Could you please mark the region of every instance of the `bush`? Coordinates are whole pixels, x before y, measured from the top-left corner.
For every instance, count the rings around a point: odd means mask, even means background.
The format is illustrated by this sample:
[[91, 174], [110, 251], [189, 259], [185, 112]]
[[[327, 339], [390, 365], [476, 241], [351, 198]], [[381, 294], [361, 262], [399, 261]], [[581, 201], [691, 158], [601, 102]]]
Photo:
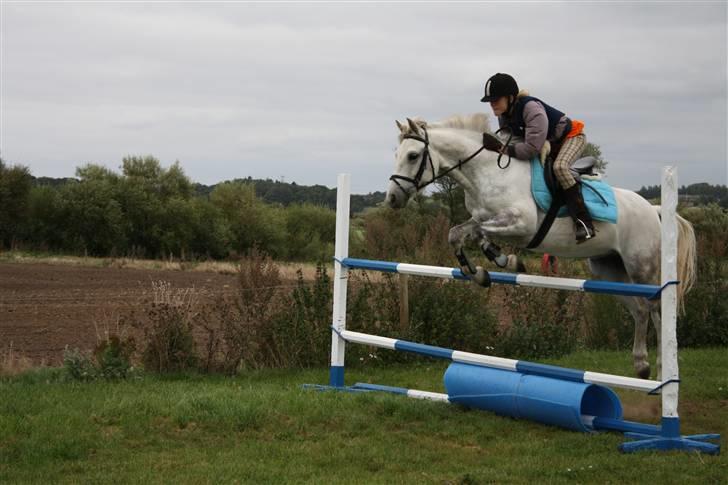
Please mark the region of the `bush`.
[[63, 353], [63, 359], [64, 367], [71, 378], [75, 380], [86, 381], [94, 380], [99, 376], [96, 368], [88, 355], [76, 348], [70, 350], [67, 345]]
[[[487, 290], [468, 283], [420, 278], [408, 278], [410, 320], [403, 326], [400, 318], [399, 277], [386, 274], [374, 281], [365, 273], [356, 272], [351, 278], [348, 320], [350, 329], [367, 333], [473, 352], [490, 353], [496, 339], [497, 321], [489, 306], [489, 294]], [[414, 355], [360, 346], [353, 346], [346, 350], [351, 363], [376, 361], [382, 363], [412, 361]]]
[[511, 324], [503, 327], [498, 338], [498, 344], [495, 349], [497, 355], [520, 359], [531, 359], [560, 356], [576, 350], [581, 322], [579, 315], [583, 310], [583, 294], [552, 289], [523, 287], [504, 287], [505, 294], [504, 303], [511, 318]]
[[329, 361], [331, 337], [332, 286], [331, 281], [324, 266], [319, 263], [316, 268], [316, 274], [313, 284], [304, 281], [301, 270], [297, 274], [297, 283], [290, 296], [285, 299], [287, 311], [280, 313], [274, 320], [266, 339], [270, 343], [269, 348], [278, 350], [273, 355], [287, 367], [325, 366]]
[[142, 359], [145, 369], [161, 373], [183, 371], [196, 368], [197, 360], [193, 335], [193, 323], [198, 316], [196, 305], [196, 296], [194, 292], [188, 289], [180, 290], [173, 289], [168, 281], [152, 282], [153, 290], [153, 300], [149, 305], [147, 313], [148, 321], [147, 325], [136, 321], [136, 326], [141, 328], [143, 339], [145, 345], [142, 352]]
[[692, 207], [682, 211], [682, 215], [693, 223], [696, 234], [698, 261], [697, 269], [698, 275], [696, 283], [686, 297], [684, 314], [678, 316], [678, 341], [683, 347], [698, 346], [713, 346], [728, 345], [728, 301], [725, 297], [728, 292], [728, 232], [728, 211], [714, 204], [702, 207]]
[[411, 333], [417, 341], [439, 346], [478, 353], [490, 353], [496, 344], [498, 324], [489, 304], [489, 291], [472, 283], [466, 283], [459, 281], [413, 278], [410, 283]]
[[593, 349], [605, 349], [616, 350], [631, 349], [633, 343], [634, 329], [634, 320], [626, 307], [617, 300], [614, 296], [598, 294], [589, 294], [586, 298], [584, 310], [588, 316], [584, 322], [583, 343], [586, 348]]
[[99, 344], [94, 351], [98, 373], [106, 379], [123, 379], [127, 377], [133, 369], [131, 362], [132, 355], [135, 348], [134, 340], [130, 338], [122, 340], [119, 336], [112, 335]]
[[206, 354], [204, 371], [220, 371], [232, 374], [243, 368], [284, 367], [286, 356], [281, 354], [271, 333], [278, 315], [286, 309], [281, 300], [281, 280], [279, 267], [265, 254], [253, 248], [246, 258], [241, 259], [238, 276], [238, 286], [233, 296], [219, 299], [212, 307], [205, 308], [205, 317], [200, 321], [207, 334]]

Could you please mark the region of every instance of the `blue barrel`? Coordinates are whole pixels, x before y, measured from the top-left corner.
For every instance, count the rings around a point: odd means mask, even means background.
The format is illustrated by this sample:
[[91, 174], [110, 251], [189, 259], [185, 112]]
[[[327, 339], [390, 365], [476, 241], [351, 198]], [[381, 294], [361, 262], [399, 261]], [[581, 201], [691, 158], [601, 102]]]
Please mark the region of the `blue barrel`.
[[443, 379], [450, 402], [459, 404], [469, 407], [491, 411], [501, 415], [522, 419], [526, 419], [577, 431], [593, 431], [593, 428], [582, 422], [582, 415], [614, 419], [622, 419], [622, 407], [618, 397], [610, 388], [597, 385], [524, 374], [517, 372], [453, 362], [448, 368]]

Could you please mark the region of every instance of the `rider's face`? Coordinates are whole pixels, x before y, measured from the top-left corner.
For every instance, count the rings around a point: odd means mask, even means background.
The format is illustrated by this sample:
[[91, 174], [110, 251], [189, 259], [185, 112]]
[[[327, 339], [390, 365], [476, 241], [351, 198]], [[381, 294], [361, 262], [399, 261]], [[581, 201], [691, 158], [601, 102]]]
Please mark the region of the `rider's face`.
[[505, 95], [489, 102], [495, 116], [500, 116], [506, 112], [508, 107], [508, 99]]

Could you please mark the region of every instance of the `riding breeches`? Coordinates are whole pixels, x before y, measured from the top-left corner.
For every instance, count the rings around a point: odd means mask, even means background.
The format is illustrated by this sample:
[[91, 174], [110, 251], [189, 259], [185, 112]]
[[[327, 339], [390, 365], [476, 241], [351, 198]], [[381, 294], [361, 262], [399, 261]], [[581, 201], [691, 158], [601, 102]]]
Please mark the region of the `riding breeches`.
[[559, 183], [563, 189], [567, 189], [577, 183], [570, 171], [570, 167], [581, 155], [587, 143], [585, 134], [580, 134], [566, 139], [563, 143], [553, 164], [553, 171]]

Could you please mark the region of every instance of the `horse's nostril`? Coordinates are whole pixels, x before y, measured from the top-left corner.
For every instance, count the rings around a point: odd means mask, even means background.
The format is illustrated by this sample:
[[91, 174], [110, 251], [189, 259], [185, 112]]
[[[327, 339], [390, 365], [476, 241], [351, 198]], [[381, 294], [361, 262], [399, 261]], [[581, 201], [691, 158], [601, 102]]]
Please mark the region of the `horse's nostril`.
[[394, 204], [396, 201], [396, 196], [394, 194], [390, 194], [389, 199], [390, 204]]

